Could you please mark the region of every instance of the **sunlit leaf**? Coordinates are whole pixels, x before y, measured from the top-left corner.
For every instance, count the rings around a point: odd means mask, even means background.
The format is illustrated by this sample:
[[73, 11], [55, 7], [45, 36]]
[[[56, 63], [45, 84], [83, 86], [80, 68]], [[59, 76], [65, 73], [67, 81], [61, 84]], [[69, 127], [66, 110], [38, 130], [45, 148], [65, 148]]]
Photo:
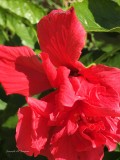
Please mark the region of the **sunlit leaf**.
[[15, 115], [10, 117], [3, 123], [2, 127], [13, 128], [15, 128], [17, 123], [17, 115]]
[[2, 27], [10, 30], [13, 34], [17, 34], [20, 38], [22, 42], [23, 45], [26, 45], [32, 48], [34, 48], [34, 46], [37, 40], [36, 31], [34, 28], [34, 26], [30, 25], [26, 25], [21, 17], [19, 17], [14, 14], [7, 12], [4, 10], [0, 10], [0, 13], [4, 13], [3, 19], [4, 20], [0, 22], [2, 23], [0, 23]]
[[0, 110], [4, 110], [6, 107], [7, 105], [8, 104], [0, 99]]
[[114, 151], [119, 152], [120, 152], [120, 142], [117, 146], [116, 150]]
[[43, 18], [44, 13], [45, 13], [42, 7], [39, 7], [36, 5], [27, 0], [19, 0], [21, 1], [17, 0], [0, 0], [0, 7], [6, 10], [8, 10], [13, 13], [21, 17], [25, 18], [31, 22], [33, 24], [37, 23], [42, 16]]
[[88, 31], [94, 31], [105, 32], [109, 31], [112, 32], [112, 31], [116, 32], [120, 32], [120, 6], [115, 1], [109, 0], [83, 0], [82, 2], [78, 2], [73, 4], [77, 13], [77, 15], [85, 28]]

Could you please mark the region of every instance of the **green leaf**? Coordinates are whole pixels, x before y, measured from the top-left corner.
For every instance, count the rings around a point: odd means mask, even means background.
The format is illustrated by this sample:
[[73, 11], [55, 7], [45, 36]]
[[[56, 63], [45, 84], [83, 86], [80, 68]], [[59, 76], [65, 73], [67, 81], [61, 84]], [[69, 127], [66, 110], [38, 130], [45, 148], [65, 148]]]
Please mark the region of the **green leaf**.
[[117, 146], [116, 150], [114, 151], [119, 152], [120, 152], [120, 142]]
[[0, 26], [5, 27], [6, 19], [6, 15], [3, 9], [1, 7], [0, 10]]
[[112, 56], [111, 56], [104, 61], [101, 63], [103, 63], [109, 66], [112, 66], [120, 68], [120, 51], [118, 52], [117, 52]]
[[0, 0], [0, 7], [13, 13], [21, 17], [25, 18], [31, 22], [33, 24], [37, 23], [43, 16], [45, 13], [43, 9], [44, 8], [39, 7], [36, 5], [27, 0], [19, 0], [21, 1], [17, 0]]
[[5, 41], [9, 39], [8, 38], [4, 31], [5, 30], [0, 30], [0, 44], [4, 44]]
[[109, 52], [109, 53], [115, 50], [119, 50], [120, 48], [120, 35], [119, 34], [111, 33], [95, 33], [94, 36], [95, 45], [100, 49], [104, 51], [105, 52]]
[[120, 0], [112, 0], [114, 1], [119, 4], [117, 5], [120, 5]]
[[72, 5], [74, 6], [78, 17], [81, 22], [85, 28], [88, 32], [92, 31], [99, 32], [120, 32], [120, 7], [117, 2], [116, 2], [112, 0], [84, 0], [81, 2], [77, 2]]
[[108, 152], [104, 152], [104, 156], [103, 160], [119, 160], [120, 156], [120, 153], [116, 152], [110, 152], [106, 151]]
[[4, 110], [6, 107], [7, 105], [8, 104], [0, 99], [0, 110]]
[[37, 37], [35, 29], [32, 27], [28, 27], [21, 23], [19, 24], [18, 22], [15, 27], [16, 34], [20, 37], [23, 45], [30, 46], [28, 47], [34, 48], [34, 46], [37, 40]]
[[119, 64], [120, 58], [120, 52], [119, 54], [120, 46], [120, 36], [119, 34], [114, 32], [115, 33], [108, 32], [110, 33], [102, 32], [98, 33], [94, 32], [95, 33], [89, 33], [88, 36], [88, 40], [86, 46], [87, 47], [83, 50], [83, 54], [80, 59], [84, 64], [88, 66], [89, 64], [93, 63], [97, 63], [97, 64], [101, 63], [106, 64], [110, 66], [120, 67], [120, 62]]
[[3, 123], [2, 127], [13, 128], [15, 128], [18, 120], [17, 117], [17, 115], [15, 115], [10, 117]]
[[[18, 95], [16, 94], [17, 95], [12, 95], [8, 96], [5, 98], [6, 97], [2, 96], [4, 97], [0, 96], [4, 99], [6, 99], [7, 102], [7, 105], [5, 110], [0, 112], [1, 113], [3, 114], [0, 114], [0, 125], [2, 125], [7, 121], [9, 117], [14, 116], [17, 112], [19, 108], [25, 104], [25, 97], [23, 96]], [[3, 95], [3, 92], [2, 94]]]
[[[35, 30], [33, 25], [30, 24], [28, 25], [25, 24], [23, 19], [20, 17], [12, 13], [7, 12], [3, 9], [1, 9], [0, 12], [0, 17], [1, 19], [3, 18], [3, 20], [4, 21], [0, 21], [0, 25], [4, 28], [6, 29], [6, 28], [10, 30], [14, 36], [14, 34], [17, 34], [19, 38], [20, 38], [23, 45], [26, 45], [32, 48], [34, 48], [34, 46], [37, 41], [36, 30]], [[1, 15], [5, 15], [2, 17]]]
[[34, 50], [37, 55], [38, 55], [42, 52], [41, 51], [40, 49], [36, 49]]
[[95, 61], [99, 58], [105, 54], [106, 53], [104, 53], [101, 51], [94, 51], [90, 52], [86, 54], [81, 56], [80, 59], [80, 60], [84, 65], [89, 66], [93, 63], [97, 63]]

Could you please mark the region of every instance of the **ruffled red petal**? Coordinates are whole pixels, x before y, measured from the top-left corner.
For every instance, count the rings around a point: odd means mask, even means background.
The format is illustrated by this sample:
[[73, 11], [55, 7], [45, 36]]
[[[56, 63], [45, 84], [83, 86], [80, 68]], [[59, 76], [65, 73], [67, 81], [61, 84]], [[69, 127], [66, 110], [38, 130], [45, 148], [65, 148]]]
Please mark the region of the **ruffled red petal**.
[[[44, 147], [47, 141], [48, 132], [47, 119], [44, 118], [39, 115], [41, 114], [39, 114], [30, 107], [24, 107], [20, 109], [19, 108], [18, 115], [19, 120], [18, 122], [16, 130], [16, 140], [18, 149], [26, 154], [30, 156], [35, 155], [33, 156], [37, 156]], [[45, 126], [43, 127], [41, 129], [41, 126]]]
[[106, 65], [99, 64], [101, 65], [94, 65], [82, 71], [85, 78], [87, 78], [89, 82], [90, 81], [92, 83], [100, 83], [104, 86], [109, 86], [119, 93], [120, 95], [120, 83], [119, 85], [120, 79], [120, 70], [119, 68], [104, 66]]

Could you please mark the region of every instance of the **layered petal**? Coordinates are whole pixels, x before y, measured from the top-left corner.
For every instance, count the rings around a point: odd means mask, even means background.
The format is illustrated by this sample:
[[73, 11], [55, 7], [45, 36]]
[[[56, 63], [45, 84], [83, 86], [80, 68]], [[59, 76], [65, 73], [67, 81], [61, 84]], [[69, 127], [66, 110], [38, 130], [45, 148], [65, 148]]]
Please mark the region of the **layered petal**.
[[76, 152], [71, 140], [71, 137], [67, 136], [63, 137], [58, 141], [56, 143], [52, 144], [51, 151], [51, 152], [55, 158], [55, 160], [79, 160], [78, 157], [77, 152]]
[[76, 95], [75, 97], [75, 92], [73, 87], [69, 79], [69, 76], [70, 70], [65, 67], [62, 67], [62, 66], [58, 68], [57, 73], [57, 78], [56, 80], [59, 87], [59, 91], [57, 95], [56, 96], [56, 97], [58, 104], [69, 107], [72, 107], [74, 103], [77, 99]]
[[18, 122], [16, 130], [16, 140], [18, 149], [28, 155], [31, 156], [34, 154], [34, 156], [37, 156], [44, 147], [46, 143], [48, 134], [47, 119], [44, 118], [39, 115], [41, 114], [39, 114], [30, 107], [24, 107], [20, 109], [19, 108], [18, 115], [19, 120]]
[[120, 136], [120, 116], [119, 119], [117, 126], [117, 134], [119, 134]]
[[45, 90], [46, 90], [51, 87], [48, 80], [46, 74], [45, 76], [44, 70], [41, 63], [39, 61], [35, 54], [30, 48], [26, 47], [14, 47], [0, 46], [0, 81], [2, 84], [7, 94], [18, 93], [26, 96], [36, 94]]
[[106, 127], [106, 129], [103, 133], [103, 135], [104, 135], [106, 139], [106, 143], [105, 143], [108, 148], [109, 151], [112, 151], [116, 149], [117, 142], [118, 144], [120, 141], [120, 134], [117, 132], [119, 128], [118, 124], [119, 126], [120, 119], [117, 117], [111, 118], [113, 117], [108, 116], [110, 117], [106, 117], [103, 119], [105, 127]]
[[50, 145], [48, 141], [47, 144], [46, 144], [44, 149], [42, 150], [41, 151], [41, 155], [42, 155], [48, 158], [48, 160], [55, 160], [54, 156], [51, 154], [50, 149]]
[[71, 136], [72, 144], [74, 144], [76, 151], [81, 152], [90, 150], [92, 148], [92, 144], [91, 141], [87, 140], [89, 139], [83, 138], [83, 136], [81, 136], [79, 132], [76, 132], [75, 134]]
[[99, 64], [101, 65], [94, 65], [90, 67], [85, 69], [84, 71], [83, 69], [83, 76], [87, 78], [88, 80], [89, 81], [93, 83], [100, 83], [105, 86], [109, 86], [111, 87], [120, 94], [120, 82], [119, 84], [120, 78], [120, 69], [114, 67], [110, 67], [103, 65]]
[[120, 101], [118, 92], [116, 92], [113, 88], [113, 87], [98, 83], [95, 83], [95, 84], [91, 82], [91, 83], [86, 79], [84, 77], [80, 76], [81, 77], [74, 77], [70, 78], [71, 83], [75, 91], [76, 95], [76, 98], [77, 96], [79, 100], [83, 100], [76, 103], [79, 109], [79, 106], [81, 106], [81, 110], [88, 116], [120, 116]]
[[[90, 112], [92, 115], [94, 112], [94, 116], [96, 113], [96, 115], [100, 115], [101, 113], [101, 116], [120, 116], [120, 109], [119, 100], [119, 96], [115, 90], [110, 87], [106, 87], [106, 88], [102, 86], [97, 85], [91, 89], [88, 96], [87, 97], [84, 101], [85, 102], [89, 105], [86, 106], [90, 107], [91, 111]], [[84, 105], [84, 110], [88, 111], [87, 108], [86, 109]]]
[[41, 53], [40, 56], [41, 57], [44, 69], [50, 82], [53, 87], [57, 87], [56, 84], [55, 79], [56, 81], [57, 71], [55, 67], [51, 62], [49, 58], [49, 55], [46, 53]]
[[[104, 155], [104, 149], [103, 151], [104, 147], [103, 146], [96, 148], [92, 148], [86, 151], [78, 152], [75, 150], [75, 147], [73, 143], [72, 144], [71, 136], [66, 136], [68, 137], [61, 138], [57, 143], [53, 144], [52, 143], [51, 151], [55, 158], [55, 160], [93, 160], [94, 157], [94, 160], [102, 160], [102, 159]], [[79, 143], [81, 143], [80, 141]]]
[[59, 66], [63, 65], [68, 67], [73, 68], [73, 67], [80, 56], [82, 48], [84, 47], [85, 43], [86, 33], [84, 29], [76, 16], [74, 10], [74, 8], [70, 8], [68, 11], [56, 10], [53, 11], [48, 15], [42, 18], [38, 24], [37, 29], [39, 42], [41, 47], [42, 51], [48, 53], [53, 64], [58, 67]]
[[94, 160], [92, 159], [97, 160], [102, 160], [104, 155], [104, 148], [102, 145], [101, 147], [95, 148], [88, 151], [82, 152], [79, 153], [79, 159], [82, 160]]
[[[52, 103], [44, 101], [45, 100], [40, 100], [33, 98], [29, 97], [28, 96], [27, 101], [30, 106], [32, 106], [33, 109], [37, 112], [44, 117], [48, 118], [50, 113], [53, 111], [54, 107], [54, 105]], [[51, 97], [53, 95], [52, 93]]]

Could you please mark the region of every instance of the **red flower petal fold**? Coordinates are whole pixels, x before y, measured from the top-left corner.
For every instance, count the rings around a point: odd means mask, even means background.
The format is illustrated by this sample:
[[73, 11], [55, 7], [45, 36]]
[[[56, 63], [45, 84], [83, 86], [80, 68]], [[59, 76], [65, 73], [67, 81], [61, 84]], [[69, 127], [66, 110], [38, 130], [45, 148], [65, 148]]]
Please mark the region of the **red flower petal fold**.
[[75, 64], [76, 60], [77, 61], [81, 54], [81, 50], [82, 50], [85, 44], [86, 37], [86, 33], [83, 27], [76, 16], [74, 9], [75, 8], [71, 8], [67, 11], [57, 10], [52, 11], [48, 16], [43, 17], [40, 21], [37, 26], [38, 37], [40, 45], [41, 48], [43, 52], [45, 52], [49, 54], [50, 59], [54, 65], [58, 67], [59, 66], [63, 65], [68, 67], [69, 68], [73, 68]]
[[[113, 151], [116, 147], [116, 143], [120, 141], [120, 133], [118, 129], [120, 118], [113, 118], [109, 116], [105, 115], [93, 116], [86, 116], [84, 112], [83, 113], [81, 109], [80, 104], [74, 104], [72, 108], [66, 109], [66, 106], [59, 107], [58, 101], [56, 98], [56, 93], [53, 92], [47, 96], [39, 100], [32, 98], [28, 98], [27, 101], [30, 107], [25, 107], [21, 109], [18, 113], [19, 119], [17, 126], [17, 132], [16, 137], [17, 145], [18, 149], [23, 151], [25, 150], [30, 152], [26, 153], [26, 154], [30, 155], [34, 154], [35, 156], [39, 154], [43, 154], [43, 155], [52, 157], [51, 160], [57, 159], [66, 160], [70, 159], [72, 160], [76, 159], [77, 160], [83, 160], [89, 157], [92, 160], [94, 152], [94, 158], [97, 160], [102, 160], [103, 156], [103, 149], [105, 145], [108, 147], [109, 151]], [[28, 134], [27, 131], [29, 130], [29, 135], [26, 140], [23, 147], [22, 142]], [[51, 118], [51, 114], [56, 116], [53, 117], [55, 118]], [[27, 126], [28, 130], [25, 130], [26, 126]]]
[[[34, 156], [37, 156], [44, 147], [47, 141], [48, 131], [47, 123], [47, 119], [44, 118], [39, 114], [31, 107], [26, 107], [19, 109], [18, 113], [19, 121], [17, 125], [16, 132], [16, 136], [17, 146], [21, 151], [30, 156], [32, 156], [34, 153]], [[43, 126], [42, 130], [40, 129], [42, 125]]]
[[109, 86], [119, 93], [120, 95], [120, 87], [119, 83], [120, 77], [120, 70], [119, 68], [104, 66], [106, 65], [99, 64], [101, 65], [94, 65], [82, 71], [84, 75], [84, 77], [86, 77], [90, 82], [95, 83], [99, 83], [103, 85]]
[[45, 73], [42, 65], [33, 51], [28, 47], [14, 47], [0, 46], [0, 81], [2, 84], [7, 94], [17, 93], [26, 96], [36, 94], [48, 89], [52, 87], [51, 86]]

